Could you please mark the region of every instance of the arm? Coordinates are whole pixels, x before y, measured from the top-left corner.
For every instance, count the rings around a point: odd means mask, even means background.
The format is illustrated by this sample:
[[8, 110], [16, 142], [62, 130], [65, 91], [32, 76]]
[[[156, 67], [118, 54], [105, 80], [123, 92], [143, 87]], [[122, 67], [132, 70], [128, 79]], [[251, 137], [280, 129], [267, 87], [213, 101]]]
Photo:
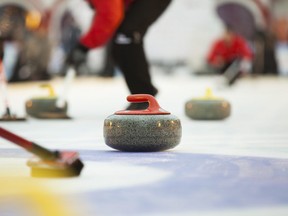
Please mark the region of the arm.
[[208, 64], [212, 65], [213, 66], [217, 67], [221, 66], [224, 62], [223, 62], [224, 60], [221, 55], [220, 53], [222, 53], [222, 48], [220, 42], [221, 41], [216, 41], [212, 46], [212, 47], [208, 54], [207, 59]]
[[80, 42], [82, 45], [90, 49], [98, 47], [105, 44], [113, 35], [113, 34], [122, 21], [124, 14], [124, 9], [123, 0], [90, 0], [91, 3], [95, 9], [96, 13], [93, 19], [91, 26], [89, 30], [86, 34], [81, 37]]

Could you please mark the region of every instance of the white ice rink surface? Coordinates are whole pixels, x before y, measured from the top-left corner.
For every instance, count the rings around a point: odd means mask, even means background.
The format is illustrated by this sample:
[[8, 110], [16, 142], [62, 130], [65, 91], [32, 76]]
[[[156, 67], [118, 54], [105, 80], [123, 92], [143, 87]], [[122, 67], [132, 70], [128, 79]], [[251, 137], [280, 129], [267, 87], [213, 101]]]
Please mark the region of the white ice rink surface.
[[[77, 77], [69, 94], [69, 114], [73, 120], [41, 120], [30, 118], [25, 122], [0, 123], [1, 126], [50, 149], [71, 149], [79, 151], [86, 166], [80, 178], [65, 180], [51, 180], [45, 183], [52, 188], [60, 187], [67, 194], [80, 194], [91, 202], [85, 215], [94, 215], [94, 207], [100, 215], [136, 215], [168, 215], [248, 215], [278, 215], [288, 215], [288, 198], [287, 194], [288, 184], [288, 79], [284, 77], [270, 77], [244, 78], [231, 87], [224, 87], [219, 84], [219, 77], [196, 77], [182, 71], [169, 76], [160, 73], [153, 73], [153, 81], [159, 89], [158, 101], [160, 106], [180, 118], [182, 125], [182, 141], [175, 149], [161, 153], [118, 153], [105, 145], [103, 135], [103, 122], [106, 117], [127, 106], [126, 98], [128, 91], [121, 76], [110, 79], [91, 77]], [[195, 121], [186, 117], [184, 111], [184, 103], [194, 97], [202, 96], [208, 86], [213, 89], [215, 95], [229, 100], [232, 105], [232, 114], [228, 119], [221, 121]], [[14, 175], [12, 170], [18, 170], [17, 175], [28, 176], [29, 172], [24, 162], [30, 156], [18, 147], [2, 139], [0, 139], [0, 170], [3, 175]], [[31, 97], [48, 94], [45, 90], [38, 88], [41, 82], [9, 84], [9, 98], [12, 111], [19, 116], [25, 115], [24, 102]], [[233, 195], [244, 198], [231, 201], [233, 194], [227, 187], [214, 182], [223, 180], [223, 184], [234, 184], [233, 190], [238, 187], [236, 183], [246, 182], [248, 185], [242, 186], [244, 191], [250, 188], [256, 188], [251, 200], [239, 191]], [[127, 203], [139, 201], [137, 205], [130, 204], [130, 210], [124, 209], [125, 199], [117, 205], [115, 200], [123, 199], [120, 194], [128, 189], [143, 191], [140, 195], [127, 194]], [[55, 79], [50, 82], [58, 93], [61, 89], [62, 79]], [[198, 180], [194, 182], [200, 176], [207, 186], [202, 190]], [[118, 198], [107, 198], [114, 191], [119, 193]], [[109, 199], [113, 200], [114, 211], [109, 208]], [[148, 193], [158, 188], [159, 192], [153, 195]], [[99, 202], [98, 209], [93, 204], [94, 200]], [[183, 170], [184, 174], [177, 177], [179, 170]], [[268, 192], [275, 187], [278, 193]], [[186, 203], [188, 198], [196, 205]], [[237, 165], [237, 169], [231, 168], [230, 164]], [[163, 205], [170, 205], [164, 212]], [[4, 112], [2, 104], [0, 113]], [[207, 209], [204, 205], [207, 198]], [[172, 194], [171, 187], [175, 190]]]

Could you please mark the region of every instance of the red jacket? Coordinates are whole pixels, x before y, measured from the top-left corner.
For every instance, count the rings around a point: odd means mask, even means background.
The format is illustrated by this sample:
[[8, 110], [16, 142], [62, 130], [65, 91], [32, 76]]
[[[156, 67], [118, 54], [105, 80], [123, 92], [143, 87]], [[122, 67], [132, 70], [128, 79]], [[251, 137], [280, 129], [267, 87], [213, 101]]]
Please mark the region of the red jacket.
[[124, 16], [125, 6], [129, 5], [133, 0], [86, 0], [95, 8], [96, 12], [94, 17], [90, 28], [86, 34], [81, 37], [80, 42], [83, 45], [88, 48], [95, 48], [104, 45], [113, 35], [116, 30], [120, 24]]
[[238, 58], [246, 59], [251, 60], [252, 58], [252, 52], [247, 42], [241, 37], [237, 35], [235, 35], [229, 45], [222, 39], [217, 40], [212, 46], [212, 48], [209, 53], [207, 59], [208, 63], [212, 64], [213, 65], [217, 64], [220, 58], [223, 63], [227, 63], [232, 61], [233, 59]]

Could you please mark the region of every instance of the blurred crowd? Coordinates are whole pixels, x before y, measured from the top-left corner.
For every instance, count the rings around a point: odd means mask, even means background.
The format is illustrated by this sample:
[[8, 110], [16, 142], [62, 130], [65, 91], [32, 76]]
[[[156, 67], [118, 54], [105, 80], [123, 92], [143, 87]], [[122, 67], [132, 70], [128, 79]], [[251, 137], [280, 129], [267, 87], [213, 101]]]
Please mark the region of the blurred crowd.
[[[48, 4], [45, 0], [0, 0], [0, 37], [4, 56], [3, 60], [7, 78], [9, 82], [37, 80], [46, 80], [56, 75], [63, 75], [62, 66], [65, 57], [75, 45], [85, 30], [85, 26], [75, 18], [75, 13], [71, 12], [69, 5], [69, 0], [58, 0], [52, 1]], [[284, 0], [214, 0], [215, 6], [215, 12], [223, 24], [223, 34], [213, 41], [204, 59], [205, 65], [195, 73], [223, 73], [233, 61], [240, 60], [239, 68], [247, 73], [258, 74], [288, 75], [288, 1]], [[102, 76], [114, 76], [115, 69], [110, 53], [111, 44], [108, 43], [101, 51], [101, 68], [91, 74]], [[85, 60], [78, 69], [79, 74], [90, 74], [91, 69]], [[86, 17], [90, 12], [87, 3], [81, 4], [87, 12]]]

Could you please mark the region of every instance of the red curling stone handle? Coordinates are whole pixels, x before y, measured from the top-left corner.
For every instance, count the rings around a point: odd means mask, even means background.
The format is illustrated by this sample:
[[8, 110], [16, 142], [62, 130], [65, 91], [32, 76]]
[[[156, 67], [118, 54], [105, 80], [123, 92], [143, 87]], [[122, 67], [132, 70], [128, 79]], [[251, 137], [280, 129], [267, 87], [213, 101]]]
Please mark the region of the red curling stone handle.
[[139, 103], [148, 102], [149, 105], [147, 109], [143, 110], [124, 110], [116, 112], [115, 114], [120, 115], [167, 115], [171, 113], [166, 111], [160, 107], [157, 101], [152, 95], [146, 94], [133, 94], [135, 95], [131, 95], [127, 96], [127, 101], [133, 103]]

